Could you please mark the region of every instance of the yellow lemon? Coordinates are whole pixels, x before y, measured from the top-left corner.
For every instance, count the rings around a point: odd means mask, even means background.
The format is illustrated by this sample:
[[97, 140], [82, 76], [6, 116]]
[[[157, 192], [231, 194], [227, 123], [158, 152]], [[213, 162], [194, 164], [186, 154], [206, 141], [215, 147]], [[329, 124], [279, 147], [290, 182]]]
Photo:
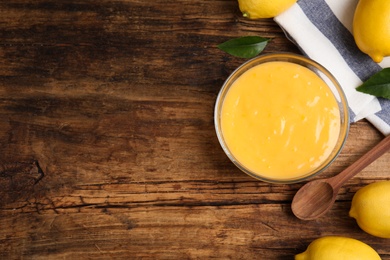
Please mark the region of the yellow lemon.
[[351, 217], [355, 218], [360, 228], [371, 235], [383, 238], [390, 238], [390, 181], [382, 181], [370, 184], [358, 190], [353, 197], [351, 208], [349, 214]]
[[306, 251], [302, 253], [295, 256], [295, 260], [333, 260], [337, 259], [350, 260], [381, 260], [381, 259], [377, 252], [372, 248], [366, 244], [358, 240], [350, 238], [345, 237], [331, 236], [327, 236], [315, 240], [311, 242]]
[[360, 0], [355, 11], [353, 23], [353, 33], [355, 41], [360, 50], [368, 55], [376, 62], [381, 62], [384, 57], [390, 55], [390, 0]]
[[278, 15], [286, 10], [298, 0], [238, 0], [239, 8], [243, 14], [244, 17], [251, 19], [268, 18], [272, 18]]

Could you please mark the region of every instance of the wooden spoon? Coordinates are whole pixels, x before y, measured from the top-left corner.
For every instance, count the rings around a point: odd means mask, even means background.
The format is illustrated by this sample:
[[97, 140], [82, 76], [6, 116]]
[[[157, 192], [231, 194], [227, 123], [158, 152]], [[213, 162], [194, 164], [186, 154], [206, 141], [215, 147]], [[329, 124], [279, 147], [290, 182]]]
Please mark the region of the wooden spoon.
[[292, 210], [295, 216], [303, 220], [311, 220], [319, 217], [326, 213], [331, 208], [342, 185], [383, 154], [390, 149], [390, 135], [385, 138], [373, 148], [354, 163], [339, 174], [328, 179], [311, 181], [301, 187], [294, 197], [292, 203]]

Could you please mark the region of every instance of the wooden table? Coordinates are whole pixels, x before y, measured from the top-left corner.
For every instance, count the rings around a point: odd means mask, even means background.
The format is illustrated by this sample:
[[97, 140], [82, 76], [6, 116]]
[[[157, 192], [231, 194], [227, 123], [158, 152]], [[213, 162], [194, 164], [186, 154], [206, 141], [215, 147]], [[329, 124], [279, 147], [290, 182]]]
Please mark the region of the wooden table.
[[[359, 188], [376, 181], [389, 179], [390, 153], [384, 155], [344, 186], [332, 211], [318, 220], [302, 221], [293, 216], [290, 208], [292, 197], [303, 184], [283, 185], [269, 184], [251, 178], [238, 170], [228, 159], [220, 147], [214, 130], [213, 109], [217, 94], [226, 77], [245, 60], [233, 57], [217, 49], [218, 44], [232, 38], [247, 35], [256, 35], [272, 38], [264, 53], [286, 51], [299, 53], [298, 49], [286, 39], [281, 29], [270, 19], [253, 21], [241, 18], [236, 0], [214, 1], [191, 0], [165, 1], [108, 0], [90, 1], [11, 0], [0, 2], [0, 195], [0, 259], [293, 259], [294, 255], [303, 251], [312, 240], [325, 235], [349, 236], [370, 244], [385, 259], [390, 259], [389, 241], [371, 236], [360, 230], [354, 220], [348, 216], [352, 196]], [[371, 124], [364, 120], [352, 125], [346, 146], [335, 163], [319, 177], [332, 176], [344, 169], [384, 138]]]

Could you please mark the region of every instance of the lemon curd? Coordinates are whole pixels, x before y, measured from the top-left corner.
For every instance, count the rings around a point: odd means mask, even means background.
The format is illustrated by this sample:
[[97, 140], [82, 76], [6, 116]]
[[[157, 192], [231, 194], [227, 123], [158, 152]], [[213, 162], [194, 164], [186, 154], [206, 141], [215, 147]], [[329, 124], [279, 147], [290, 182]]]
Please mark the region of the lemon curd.
[[295, 179], [306, 175], [314, 171], [327, 160], [335, 147], [340, 133], [340, 112], [336, 98], [325, 82], [311, 70], [298, 64], [285, 61], [272, 61], [257, 65], [247, 70], [233, 82], [225, 96], [221, 107], [220, 126], [224, 142], [235, 160], [245, 168], [258, 176], [275, 180]]

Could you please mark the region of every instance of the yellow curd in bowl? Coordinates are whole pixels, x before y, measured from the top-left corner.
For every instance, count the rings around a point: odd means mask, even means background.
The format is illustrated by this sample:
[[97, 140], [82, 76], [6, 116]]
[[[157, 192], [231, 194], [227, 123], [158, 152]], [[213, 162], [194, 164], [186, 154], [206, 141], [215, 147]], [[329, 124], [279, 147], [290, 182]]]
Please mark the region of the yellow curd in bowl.
[[[346, 102], [342, 92], [340, 97], [334, 94], [335, 89], [329, 87], [330, 80], [325, 81], [312, 67], [306, 64], [306, 58], [291, 55], [286, 58], [262, 56], [257, 64], [252, 64], [246, 68], [240, 68], [234, 73], [235, 77], [229, 79], [220, 94], [216, 109], [216, 118], [217, 130], [222, 146], [232, 161], [244, 171], [255, 177], [272, 182], [296, 182], [314, 174], [325, 168], [338, 154], [345, 140], [349, 123]], [[300, 62], [293, 61], [296, 57]]]

